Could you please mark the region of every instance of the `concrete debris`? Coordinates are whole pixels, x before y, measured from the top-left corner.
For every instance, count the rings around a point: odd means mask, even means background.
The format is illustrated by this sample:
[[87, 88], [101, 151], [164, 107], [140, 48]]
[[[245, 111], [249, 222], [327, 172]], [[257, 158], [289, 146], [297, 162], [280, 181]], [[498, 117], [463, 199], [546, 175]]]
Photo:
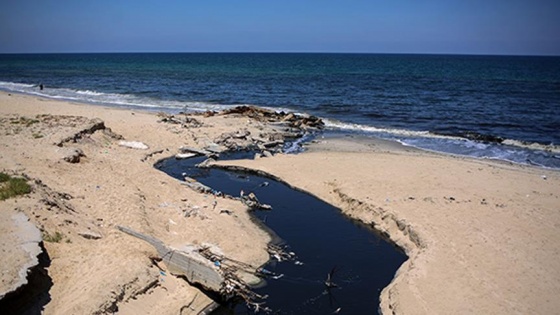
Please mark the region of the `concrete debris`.
[[145, 150], [149, 148], [147, 145], [141, 142], [137, 141], [119, 141], [119, 146], [127, 147], [130, 148], [134, 149]]
[[218, 115], [231, 115], [235, 114], [249, 117], [261, 122], [280, 122], [287, 123], [288, 126], [300, 129], [321, 129], [324, 127], [324, 123], [320, 118], [313, 116], [308, 116], [291, 113], [279, 112], [274, 111], [252, 106], [239, 106], [219, 112]]
[[193, 147], [181, 146], [178, 150], [182, 153], [192, 153], [197, 155], [201, 155], [208, 156], [212, 155], [212, 152], [202, 149], [198, 149]]
[[186, 114], [184, 113], [180, 113], [177, 115], [170, 115], [163, 113], [161, 113], [157, 115], [161, 117], [161, 118], [158, 122], [168, 123], [173, 124], [177, 124], [184, 128], [198, 128], [203, 126], [203, 123], [194, 118], [190, 117]]
[[0, 274], [0, 300], [7, 294], [14, 291], [28, 283], [28, 272], [33, 268], [39, 264], [38, 256], [43, 252], [40, 246], [42, 240], [41, 233], [38, 228], [34, 225], [24, 213], [9, 209], [3, 209], [0, 213], [0, 219], [10, 228], [0, 229], [0, 237], [2, 240], [0, 247], [2, 255], [9, 255], [3, 260], [2, 271]]
[[218, 293], [226, 300], [236, 297], [242, 298], [250, 308], [261, 309], [263, 304], [263, 300], [267, 298], [252, 291], [250, 285], [240, 278], [239, 272], [245, 272], [258, 275], [257, 269], [249, 264], [231, 259], [225, 256], [221, 250], [216, 246], [211, 244], [203, 244], [199, 246], [190, 245], [186, 245], [180, 248], [174, 248], [166, 246], [162, 241], [151, 236], [140, 233], [126, 227], [116, 226], [120, 231], [145, 241], [154, 246], [163, 262], [171, 274], [178, 276], [183, 276], [191, 283], [196, 283], [208, 290]]
[[244, 195], [242, 191], [241, 196], [241, 200], [245, 205], [251, 209], [266, 210], [272, 210], [272, 206], [265, 204], [260, 203], [258, 199], [254, 193], [252, 192], [247, 195]]
[[223, 147], [215, 143], [212, 143], [205, 147], [205, 150], [215, 154], [219, 154], [227, 150]]
[[182, 184], [198, 192], [203, 193], [212, 193], [213, 189], [199, 182], [194, 179], [189, 177], [184, 177], [185, 181]]
[[63, 160], [69, 163], [79, 163], [81, 158], [86, 156], [82, 150], [78, 148], [63, 148], [63, 156], [64, 154]]
[[186, 159], [191, 158], [197, 156], [197, 154], [193, 153], [180, 153], [175, 155], [175, 158], [180, 160], [181, 159]]
[[220, 292], [224, 284], [224, 278], [215, 267], [213, 263], [201, 255], [196, 247], [192, 246], [186, 246], [180, 249], [176, 249], [165, 245], [161, 240], [155, 238], [135, 231], [126, 227], [116, 226], [120, 231], [145, 241], [155, 247], [160, 257], [163, 261], [170, 273], [177, 276], [185, 276], [189, 282], [199, 284], [205, 288], [216, 292]]
[[216, 162], [216, 159], [210, 158], [209, 158], [196, 165], [195, 166], [199, 168], [208, 168], [212, 163]]

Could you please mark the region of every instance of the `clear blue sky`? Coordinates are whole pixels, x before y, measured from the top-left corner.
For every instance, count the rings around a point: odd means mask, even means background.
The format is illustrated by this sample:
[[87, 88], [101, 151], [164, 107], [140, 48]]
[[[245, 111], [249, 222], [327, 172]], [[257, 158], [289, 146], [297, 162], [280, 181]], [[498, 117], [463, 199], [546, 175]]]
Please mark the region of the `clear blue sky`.
[[360, 52], [383, 53], [439, 53], [560, 55], [560, 0], [330, 0], [200, 0], [194, 1], [132, 0], [1, 0], [0, 5], [0, 53], [71, 52]]

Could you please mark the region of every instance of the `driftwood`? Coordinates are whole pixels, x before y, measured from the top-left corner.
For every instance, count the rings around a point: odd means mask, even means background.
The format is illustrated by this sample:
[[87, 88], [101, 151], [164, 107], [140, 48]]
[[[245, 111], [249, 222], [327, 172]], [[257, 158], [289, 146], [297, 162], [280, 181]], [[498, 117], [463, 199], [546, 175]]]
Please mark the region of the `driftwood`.
[[153, 237], [135, 231], [126, 227], [118, 226], [119, 230], [125, 233], [145, 241], [153, 246], [157, 250], [158, 254], [165, 264], [171, 274], [184, 276], [189, 282], [199, 284], [209, 290], [216, 292], [220, 292], [224, 284], [224, 279], [212, 262], [200, 255], [195, 247], [186, 247], [182, 250], [172, 248], [167, 246], [160, 240]]

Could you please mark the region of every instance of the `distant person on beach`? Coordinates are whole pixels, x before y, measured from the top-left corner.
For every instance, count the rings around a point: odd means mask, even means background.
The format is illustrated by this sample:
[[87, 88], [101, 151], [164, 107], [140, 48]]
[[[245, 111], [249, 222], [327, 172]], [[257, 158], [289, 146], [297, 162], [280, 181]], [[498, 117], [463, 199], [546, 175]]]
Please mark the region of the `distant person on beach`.
[[40, 90], [43, 90], [44, 88], [43, 84], [40, 84], [39, 86]]

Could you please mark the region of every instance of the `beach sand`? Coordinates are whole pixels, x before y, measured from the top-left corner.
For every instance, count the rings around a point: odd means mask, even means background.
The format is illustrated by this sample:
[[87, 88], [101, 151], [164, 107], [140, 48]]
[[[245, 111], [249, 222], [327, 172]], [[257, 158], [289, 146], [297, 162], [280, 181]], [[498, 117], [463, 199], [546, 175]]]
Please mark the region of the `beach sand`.
[[[180, 146], [202, 147], [222, 133], [239, 130], [239, 126], [245, 126], [250, 130], [262, 127], [255, 123], [248, 123], [246, 118], [198, 117], [205, 124], [198, 128], [183, 128], [179, 125], [159, 123], [155, 113], [151, 113], [61, 102], [28, 96], [0, 93], [0, 171], [28, 176], [33, 184], [33, 194], [0, 202], [0, 208], [17, 209], [24, 212], [43, 232], [53, 236], [57, 232], [64, 236], [59, 242], [43, 242], [51, 260], [48, 272], [53, 284], [50, 290], [50, 301], [45, 307], [45, 314], [100, 314], [118, 309], [127, 314], [175, 314], [194, 299], [194, 303], [182, 310], [184, 314], [197, 313], [211, 302], [209, 298], [183, 280], [167, 274], [163, 276], [149, 258], [158, 256], [156, 252], [149, 244], [116, 230], [118, 224], [161, 239], [164, 243], [177, 247], [182, 245], [210, 243], [219, 246], [228, 257], [258, 266], [268, 261], [266, 246], [271, 237], [253, 223], [245, 206], [236, 201], [200, 194], [188, 189], [177, 181], [152, 166], [159, 159], [175, 155]], [[78, 134], [95, 119], [101, 119], [106, 127], [130, 141], [140, 141], [149, 146], [146, 151], [119, 146], [118, 141], [107, 132], [98, 131], [77, 141], [68, 141], [61, 147], [54, 144]], [[62, 159], [75, 149], [81, 149], [85, 155], [78, 163], [68, 163]], [[3, 254], [0, 265], [9, 265], [11, 257]], [[185, 217], [184, 212], [195, 210], [198, 215]], [[85, 238], [79, 234], [101, 236], [100, 239]], [[219, 214], [222, 209], [230, 210], [234, 215]]]
[[399, 270], [393, 282], [381, 294], [381, 309], [384, 314], [551, 314], [560, 310], [560, 232], [560, 176], [558, 172], [505, 163], [442, 155], [413, 149], [390, 142], [357, 137], [321, 139], [308, 147], [308, 152], [298, 155], [283, 155], [252, 161], [227, 161], [218, 163], [255, 169], [271, 174], [338, 207], [346, 214], [375, 227], [405, 251], [409, 258]]
[[[269, 127], [244, 117], [227, 116], [195, 117], [204, 124], [200, 127], [186, 127], [158, 122], [159, 118], [153, 113], [63, 102], [0, 92], [0, 171], [29, 176], [35, 190], [28, 196], [0, 202], [0, 210], [7, 208], [24, 212], [44, 233], [65, 235], [60, 242], [43, 242], [51, 261], [47, 270], [52, 282], [44, 314], [102, 314], [117, 310], [123, 314], [196, 314], [212, 301], [182, 279], [161, 272], [150, 259], [157, 254], [151, 246], [116, 229], [117, 224], [154, 236], [171, 245], [211, 243], [218, 245], [229, 257], [257, 266], [267, 261], [266, 245], [271, 237], [252, 222], [245, 206], [236, 201], [195, 193], [152, 166], [157, 160], [177, 154], [179, 146], [204, 147], [221, 134], [245, 128], [256, 134]], [[411, 149], [394, 143], [357, 137], [321, 139], [310, 145], [307, 152], [297, 155], [279, 155], [253, 160], [218, 162], [267, 172], [340, 208], [344, 213], [375, 227], [405, 251], [409, 257], [380, 298], [383, 314], [468, 314], [555, 313], [560, 307], [560, 191], [560, 176], [558, 172], [504, 163], [447, 156]], [[122, 135], [125, 140], [145, 143], [150, 148], [143, 150], [120, 147], [116, 135]], [[68, 163], [62, 159], [79, 148], [86, 155], [77, 163]], [[105, 128], [88, 134], [83, 127], [99, 125], [102, 120]], [[197, 217], [184, 217], [184, 211], [199, 210]], [[219, 214], [219, 209], [232, 210], [235, 216]], [[10, 257], [3, 254], [1, 265], [10, 263]]]

